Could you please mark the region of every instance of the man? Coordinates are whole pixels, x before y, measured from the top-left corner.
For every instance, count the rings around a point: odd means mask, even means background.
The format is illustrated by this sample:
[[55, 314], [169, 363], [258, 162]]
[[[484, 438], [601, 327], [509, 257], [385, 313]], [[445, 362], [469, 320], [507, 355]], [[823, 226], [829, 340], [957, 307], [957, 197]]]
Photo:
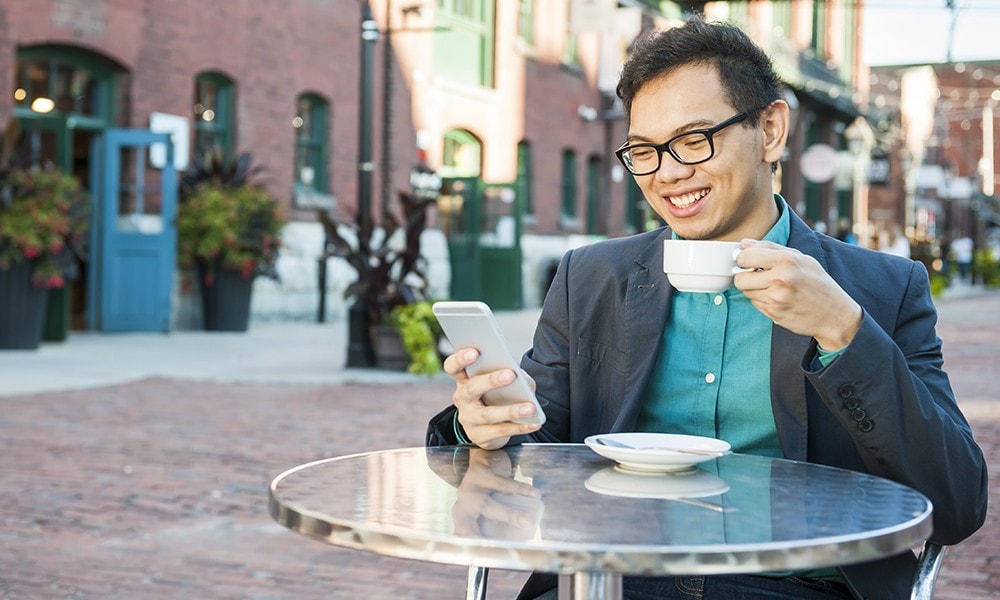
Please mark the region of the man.
[[[640, 39], [623, 69], [617, 92], [629, 117], [628, 139], [617, 155], [634, 176], [648, 203], [670, 228], [607, 241], [566, 253], [547, 295], [531, 348], [522, 359], [522, 368], [534, 380], [548, 420], [542, 428], [511, 422], [532, 412], [532, 406], [486, 407], [480, 399], [484, 391], [509, 384], [516, 375], [507, 369], [471, 378], [463, 370], [478, 358], [474, 349], [460, 349], [445, 361], [445, 370], [456, 380], [453, 406], [430, 422], [429, 443], [471, 442], [489, 450], [519, 441], [580, 442], [590, 434], [625, 431], [665, 431], [717, 437], [729, 441], [737, 452], [786, 457], [871, 473], [909, 485], [927, 495], [935, 506], [933, 542], [955, 545], [980, 527], [986, 515], [987, 473], [982, 453], [955, 401], [942, 361], [927, 273], [920, 263], [846, 244], [813, 231], [772, 190], [772, 173], [787, 144], [789, 110], [768, 57], [736, 27], [694, 19], [686, 25]], [[628, 598], [907, 598], [916, 559], [908, 552], [882, 561], [784, 577], [745, 576], [624, 579]], [[734, 287], [719, 295], [673, 291], [662, 272], [662, 239], [672, 235], [684, 239], [742, 241]], [[552, 585], [533, 575], [526, 598]]]

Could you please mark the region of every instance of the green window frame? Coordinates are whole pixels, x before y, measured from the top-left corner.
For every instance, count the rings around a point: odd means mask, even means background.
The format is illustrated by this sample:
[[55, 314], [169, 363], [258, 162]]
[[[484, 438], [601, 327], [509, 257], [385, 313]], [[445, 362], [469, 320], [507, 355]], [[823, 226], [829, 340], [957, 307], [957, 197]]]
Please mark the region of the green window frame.
[[442, 166], [439, 171], [442, 177], [479, 177], [481, 172], [481, 166], [482, 144], [473, 134], [465, 130], [455, 129], [444, 133], [443, 144]]
[[80, 126], [103, 127], [114, 122], [115, 110], [116, 68], [111, 62], [94, 55], [89, 55], [81, 49], [54, 45], [42, 45], [17, 50], [15, 71], [14, 113], [17, 118], [32, 118], [46, 114], [65, 116], [72, 115]]
[[199, 160], [214, 152], [220, 152], [225, 159], [233, 157], [235, 112], [235, 82], [218, 72], [204, 72], [196, 76], [193, 110], [194, 116], [194, 140], [193, 149], [195, 160]]
[[532, 148], [530, 142], [523, 140], [517, 144], [517, 183], [519, 192], [521, 196], [523, 209], [525, 214], [534, 214], [534, 206], [532, 190], [533, 186]]
[[586, 230], [587, 234], [595, 234], [599, 233], [598, 212], [600, 193], [600, 175], [603, 162], [599, 156], [594, 155], [587, 158], [586, 173], [586, 179], [587, 183], [586, 194]]
[[495, 19], [494, 0], [437, 0], [437, 8], [435, 12], [434, 59], [434, 71], [440, 75], [473, 85], [485, 87], [494, 87], [495, 40]]
[[329, 107], [327, 102], [318, 95], [310, 93], [299, 94], [296, 103], [296, 114], [292, 122], [295, 138], [294, 175], [296, 191], [313, 191], [323, 193], [329, 192], [328, 163], [328, 139]]
[[561, 58], [562, 64], [569, 67], [579, 68], [580, 64], [578, 52], [578, 37], [569, 29], [571, 4], [567, 3], [565, 23], [565, 33], [563, 51]]
[[810, 44], [810, 48], [817, 57], [825, 57], [827, 44], [826, 35], [826, 4], [823, 2], [813, 2], [812, 7], [812, 27]]
[[577, 188], [576, 152], [572, 149], [564, 149], [562, 153], [561, 176], [561, 197], [560, 212], [562, 217], [569, 218], [575, 218], [577, 214], [576, 200]]
[[528, 46], [534, 46], [535, 39], [534, 24], [534, 0], [519, 0], [517, 37]]
[[633, 177], [630, 176], [625, 179], [625, 223], [627, 231], [632, 232], [641, 232], [647, 230], [647, 205], [641, 190]]

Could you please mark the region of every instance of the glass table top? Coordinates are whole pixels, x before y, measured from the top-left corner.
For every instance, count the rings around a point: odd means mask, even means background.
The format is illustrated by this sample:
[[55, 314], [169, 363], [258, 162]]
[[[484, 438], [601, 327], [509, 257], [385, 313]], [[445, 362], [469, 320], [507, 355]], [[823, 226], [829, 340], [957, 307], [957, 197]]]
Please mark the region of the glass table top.
[[681, 473], [641, 473], [625, 470], [580, 444], [529, 444], [490, 452], [473, 447], [405, 448], [332, 458], [295, 467], [276, 477], [270, 487], [270, 513], [277, 522], [300, 533], [342, 546], [393, 556], [441, 563], [561, 573], [598, 572], [640, 575], [739, 573], [815, 568], [870, 560], [896, 554], [919, 545], [931, 534], [931, 504], [923, 495], [903, 485], [861, 473], [786, 460], [735, 454], [707, 461]]

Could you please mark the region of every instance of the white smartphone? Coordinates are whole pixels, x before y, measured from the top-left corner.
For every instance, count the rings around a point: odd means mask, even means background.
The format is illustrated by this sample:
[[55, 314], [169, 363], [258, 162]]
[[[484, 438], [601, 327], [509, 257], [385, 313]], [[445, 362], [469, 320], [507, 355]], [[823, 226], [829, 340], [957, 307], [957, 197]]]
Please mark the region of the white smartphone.
[[513, 420], [518, 423], [544, 424], [545, 416], [542, 408], [503, 335], [488, 305], [475, 301], [443, 301], [434, 303], [432, 309], [446, 336], [455, 350], [468, 347], [477, 348], [481, 357], [465, 370], [471, 376], [506, 368], [513, 370], [517, 376], [512, 384], [486, 393], [482, 399], [488, 405], [507, 405], [525, 402], [534, 403], [536, 411], [534, 416]]

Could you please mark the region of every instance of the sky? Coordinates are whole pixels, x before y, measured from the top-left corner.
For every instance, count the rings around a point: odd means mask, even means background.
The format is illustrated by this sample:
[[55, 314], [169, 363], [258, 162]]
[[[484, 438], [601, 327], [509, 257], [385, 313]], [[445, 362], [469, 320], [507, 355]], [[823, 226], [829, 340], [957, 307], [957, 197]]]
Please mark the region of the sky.
[[[864, 57], [870, 66], [945, 62], [948, 57], [949, 34], [953, 12], [947, 8], [946, 0], [865, 0], [864, 34]], [[1000, 0], [954, 0], [957, 15], [952, 53], [952, 61], [1000, 60]]]

